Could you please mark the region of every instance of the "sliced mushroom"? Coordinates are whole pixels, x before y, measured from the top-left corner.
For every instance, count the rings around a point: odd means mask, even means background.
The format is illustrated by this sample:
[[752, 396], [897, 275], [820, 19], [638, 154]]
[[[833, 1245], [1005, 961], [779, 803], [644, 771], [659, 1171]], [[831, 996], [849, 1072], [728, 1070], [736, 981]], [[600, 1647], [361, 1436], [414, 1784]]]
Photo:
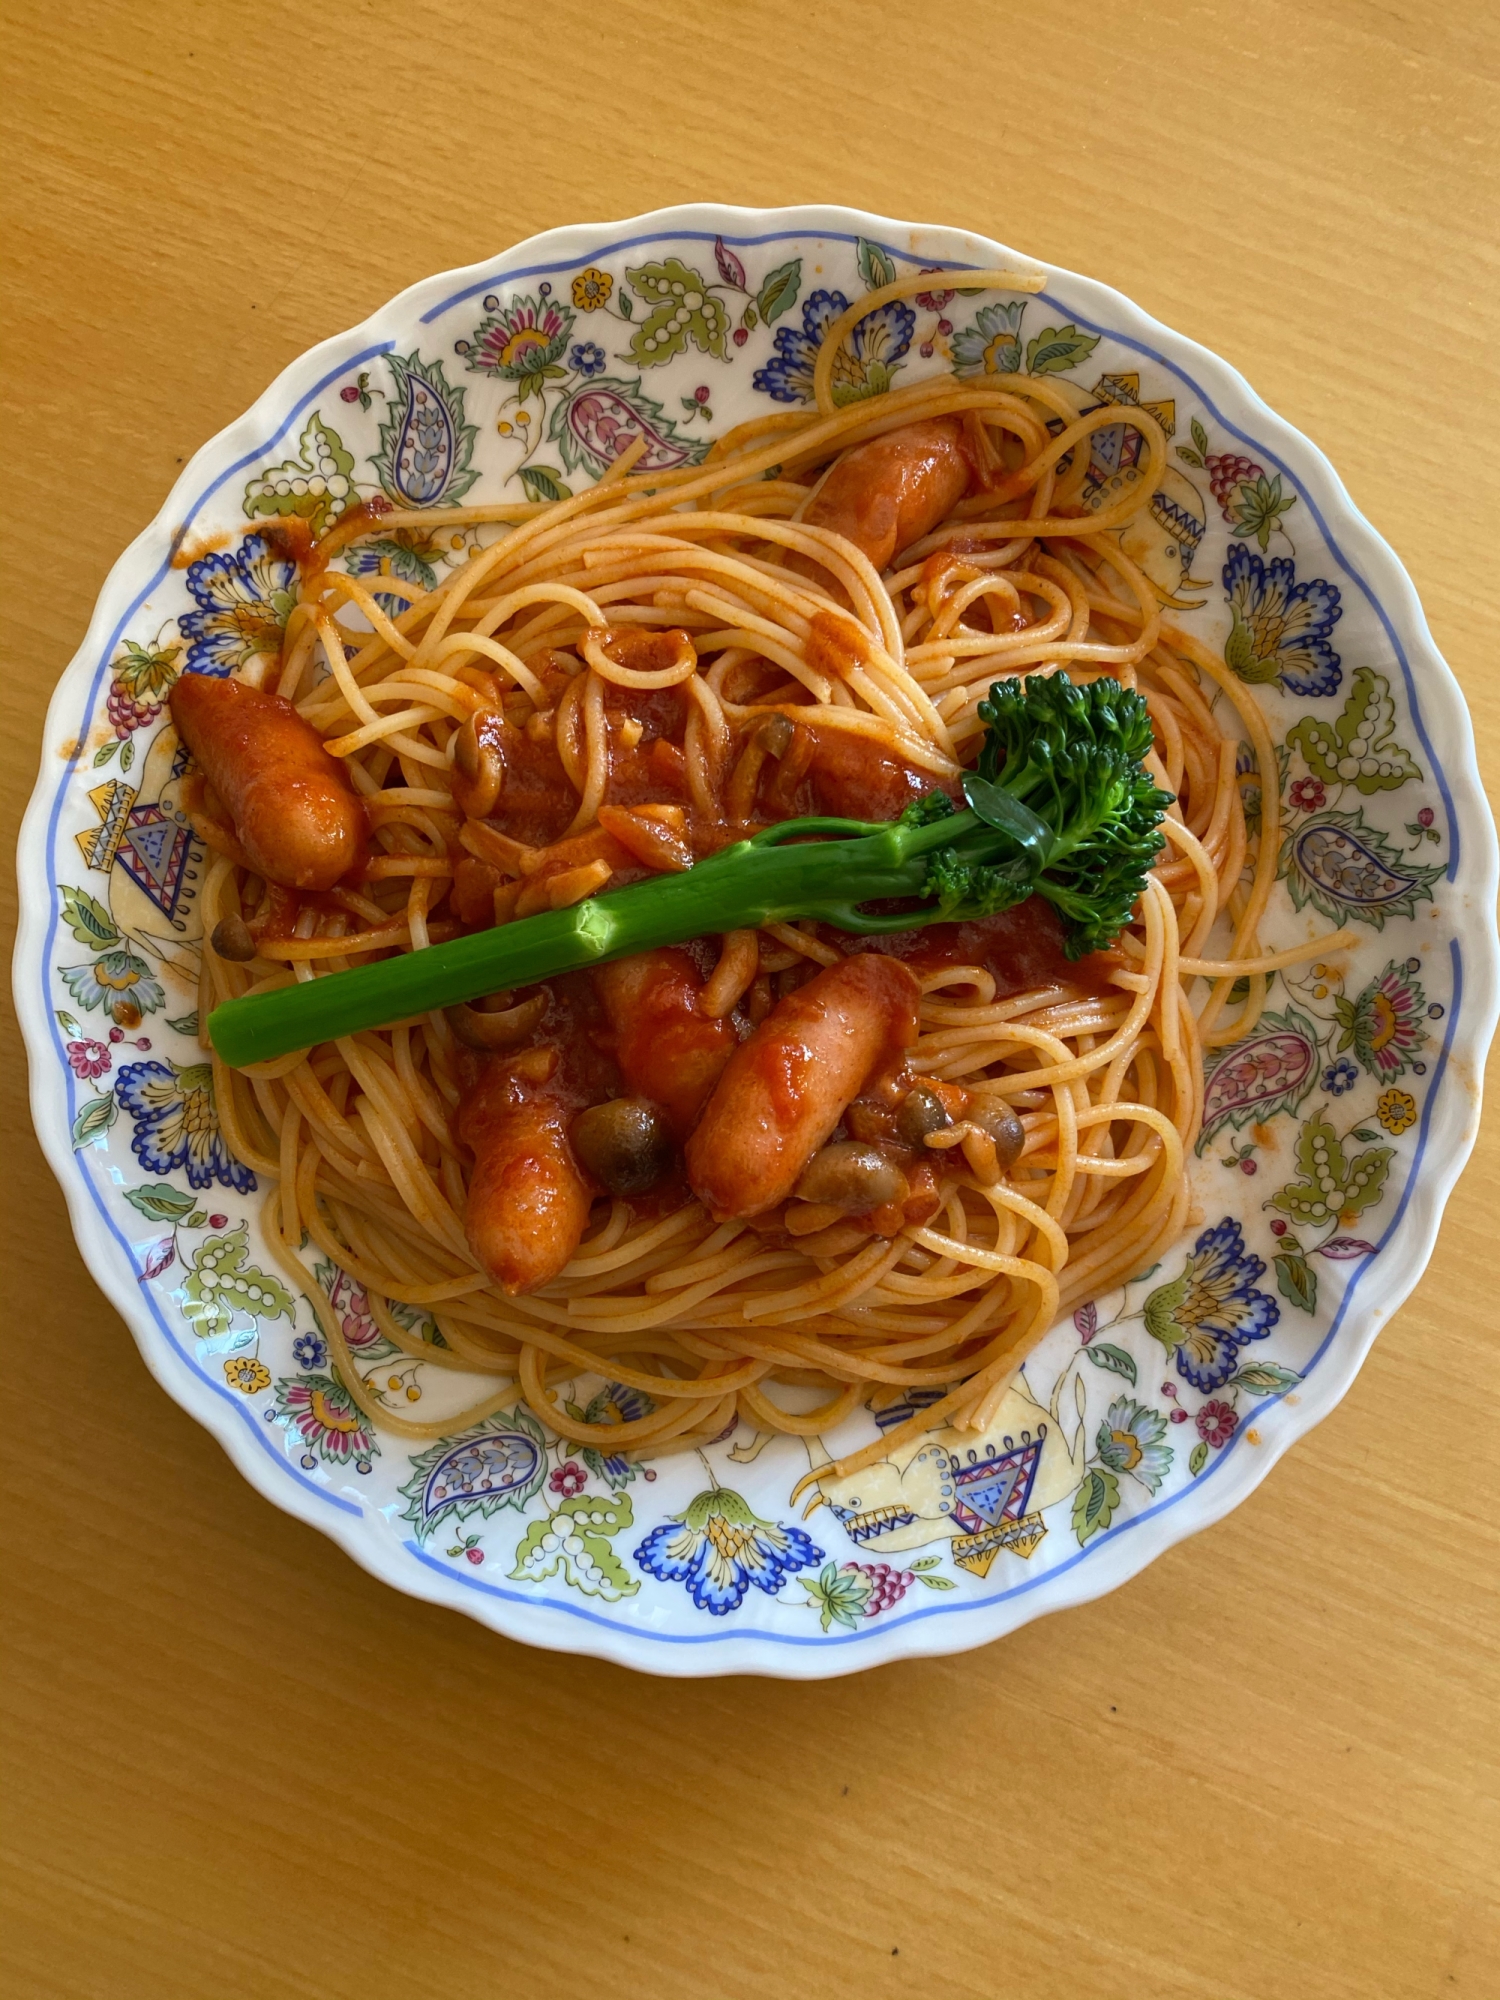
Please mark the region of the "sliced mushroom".
[[795, 1194], [801, 1200], [853, 1214], [904, 1201], [910, 1189], [905, 1176], [893, 1161], [875, 1147], [845, 1140], [826, 1145], [813, 1158], [796, 1185]]
[[939, 1093], [926, 1084], [919, 1083], [903, 1098], [896, 1114], [896, 1133], [903, 1143], [914, 1148], [921, 1147], [932, 1134], [946, 1129], [954, 1122]]
[[257, 949], [254, 939], [243, 917], [236, 913], [231, 913], [220, 920], [212, 932], [210, 943], [217, 956], [230, 962], [245, 962], [255, 958]]
[[726, 794], [726, 809], [731, 820], [743, 822], [751, 818], [761, 771], [767, 757], [780, 758], [792, 744], [797, 728], [789, 717], [778, 711], [766, 715], [751, 727], [743, 740], [743, 747], [731, 774]]
[[997, 1164], [1003, 1171], [1013, 1166], [1024, 1148], [1025, 1134], [1020, 1119], [1009, 1105], [1001, 1101], [988, 1106], [976, 1101], [969, 1112], [969, 1120], [994, 1140]]
[[549, 1004], [549, 995], [543, 990], [517, 1004], [488, 1012], [466, 1004], [447, 1008], [447, 1018], [457, 1038], [470, 1048], [492, 1052], [515, 1049], [535, 1030], [545, 1015]]
[[671, 1172], [676, 1150], [659, 1108], [647, 1098], [616, 1098], [587, 1108], [574, 1119], [569, 1135], [573, 1149], [584, 1168], [611, 1195], [625, 1196], [647, 1192]]
[[467, 817], [482, 820], [489, 816], [500, 796], [504, 780], [504, 766], [501, 743], [505, 727], [503, 716], [495, 710], [480, 710], [470, 716], [457, 733], [451, 782], [455, 801]]

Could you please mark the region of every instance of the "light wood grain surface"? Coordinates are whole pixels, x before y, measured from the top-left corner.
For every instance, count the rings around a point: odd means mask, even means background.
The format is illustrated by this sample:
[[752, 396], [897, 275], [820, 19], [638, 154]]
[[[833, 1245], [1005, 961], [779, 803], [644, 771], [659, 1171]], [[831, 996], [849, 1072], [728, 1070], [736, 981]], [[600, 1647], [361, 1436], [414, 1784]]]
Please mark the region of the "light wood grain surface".
[[[673, 1685], [524, 1649], [388, 1590], [256, 1495], [154, 1383], [74, 1252], [61, 1197], [30, 1138], [20, 1049], [6, 1043], [5, 1088], [5, 1992], [94, 2000], [373, 2000], [532, 1994], [719, 2000], [924, 1993], [1370, 2000], [1500, 1994], [1496, 1295], [1500, 1122], [1493, 1113], [1418, 1291], [1390, 1324], [1346, 1403], [1235, 1516], [1108, 1599], [974, 1654], [813, 1687], [744, 1680]], [[5, 101], [4, 815], [13, 822], [32, 786], [41, 714], [111, 562], [156, 511], [183, 461], [305, 347], [362, 317], [403, 285], [551, 226], [705, 196], [756, 205], [824, 198], [977, 229], [1112, 283], [1228, 359], [1332, 456], [1356, 500], [1404, 557], [1472, 707], [1488, 781], [1500, 774], [1494, 574], [1500, 33], [1495, 9], [1418, 0], [903, 6], [883, 0], [362, 4], [4, 1]]]

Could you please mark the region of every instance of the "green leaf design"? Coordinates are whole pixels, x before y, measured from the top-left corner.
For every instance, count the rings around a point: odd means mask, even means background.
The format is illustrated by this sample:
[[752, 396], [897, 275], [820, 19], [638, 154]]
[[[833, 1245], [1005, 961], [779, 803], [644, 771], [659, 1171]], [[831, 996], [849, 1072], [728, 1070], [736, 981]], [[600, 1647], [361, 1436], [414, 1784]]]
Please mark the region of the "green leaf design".
[[631, 354], [643, 366], [658, 366], [684, 350], [690, 341], [699, 351], [724, 359], [730, 320], [726, 307], [710, 292], [706, 279], [674, 257], [660, 262], [626, 270], [626, 278], [644, 302], [655, 302], [652, 310], [635, 330], [630, 343]]
[[55, 1018], [64, 1035], [70, 1038], [75, 1038], [79, 1036], [80, 1030], [79, 1024], [73, 1015], [59, 1008], [55, 1013]]
[[88, 1101], [80, 1110], [73, 1123], [71, 1136], [74, 1149], [80, 1148], [109, 1129], [118, 1115], [118, 1107], [112, 1093]]
[[105, 907], [83, 889], [63, 887], [63, 919], [79, 943], [102, 950], [117, 946], [121, 942], [119, 930]]
[[1340, 714], [1330, 723], [1310, 715], [1302, 717], [1287, 734], [1287, 744], [1299, 748], [1312, 774], [1330, 784], [1350, 783], [1363, 795], [1395, 789], [1424, 774], [1406, 749], [1395, 740], [1396, 712], [1388, 678], [1365, 666], [1354, 673], [1349, 695]]
[[197, 1009], [176, 1019], [169, 1019], [166, 1024], [172, 1031], [195, 1038], [199, 1031], [199, 1017]]
[[308, 521], [317, 534], [342, 513], [356, 496], [352, 476], [356, 461], [337, 434], [314, 410], [300, 434], [296, 456], [266, 469], [246, 485], [242, 504], [246, 516], [299, 517]]
[[1206, 1442], [1200, 1441], [1195, 1447], [1190, 1455], [1188, 1463], [1191, 1476], [1196, 1477], [1203, 1470], [1208, 1458], [1209, 1448]]
[[889, 255], [871, 240], [860, 238], [858, 245], [858, 270], [868, 290], [875, 290], [894, 282], [897, 274], [895, 264]]
[[136, 745], [132, 739], [123, 744], [120, 754], [121, 771], [128, 773], [134, 762]]
[[549, 1518], [531, 1523], [516, 1552], [516, 1563], [509, 1575], [518, 1580], [538, 1583], [560, 1572], [569, 1585], [585, 1594], [613, 1602], [639, 1591], [639, 1582], [632, 1579], [607, 1539], [633, 1524], [633, 1506], [627, 1493], [597, 1496], [581, 1494], [563, 1502]]
[[229, 1331], [236, 1310], [260, 1320], [294, 1317], [295, 1308], [292, 1296], [280, 1279], [246, 1263], [248, 1252], [247, 1228], [243, 1222], [229, 1232], [206, 1239], [194, 1254], [192, 1269], [186, 1279], [184, 1313], [199, 1339], [215, 1338]]
[[1208, 451], [1208, 438], [1205, 428], [1200, 420], [1194, 416], [1190, 424], [1190, 434], [1194, 445], [1200, 454], [1206, 458]]
[[1106, 1469], [1095, 1467], [1088, 1472], [1078, 1490], [1072, 1510], [1072, 1525], [1080, 1547], [1109, 1526], [1119, 1502], [1119, 1483], [1114, 1473]]
[[1303, 1123], [1295, 1151], [1302, 1178], [1285, 1185], [1271, 1197], [1271, 1204], [1299, 1224], [1314, 1228], [1326, 1226], [1340, 1217], [1351, 1218], [1381, 1199], [1394, 1150], [1384, 1146], [1367, 1147], [1349, 1159], [1334, 1128], [1320, 1111]]
[[1277, 528], [1281, 516], [1298, 502], [1295, 494], [1284, 494], [1280, 473], [1270, 478], [1263, 474], [1253, 482], [1243, 482], [1235, 489], [1232, 534], [1240, 538], [1254, 537], [1262, 551], [1267, 550], [1271, 535]]
[[1134, 1387], [1137, 1382], [1137, 1368], [1133, 1357], [1122, 1348], [1107, 1342], [1088, 1346], [1084, 1350], [1093, 1365], [1122, 1377]]
[[93, 759], [94, 768], [98, 768], [111, 760], [120, 746], [118, 739], [112, 738], [97, 751]]
[[1303, 1380], [1303, 1376], [1297, 1371], [1273, 1362], [1259, 1361], [1246, 1364], [1237, 1370], [1226, 1386], [1242, 1388], [1255, 1396], [1282, 1393], [1295, 1387]]
[[189, 1214], [195, 1207], [194, 1197], [166, 1183], [157, 1183], [124, 1190], [125, 1200], [140, 1213], [154, 1220], [178, 1221]]
[[1173, 1353], [1183, 1338], [1183, 1330], [1176, 1318], [1176, 1310], [1186, 1300], [1191, 1282], [1189, 1271], [1185, 1269], [1177, 1278], [1155, 1289], [1146, 1299], [1142, 1312], [1147, 1331], [1166, 1348], [1169, 1354]]
[[807, 1603], [820, 1611], [822, 1628], [826, 1633], [834, 1622], [848, 1629], [855, 1629], [863, 1618], [873, 1592], [873, 1585], [862, 1569], [841, 1570], [834, 1561], [828, 1561], [811, 1582], [805, 1575], [800, 1579], [807, 1592]]
[[1303, 1311], [1311, 1313], [1317, 1308], [1318, 1277], [1303, 1253], [1281, 1252], [1274, 1259], [1279, 1291], [1283, 1296]]
[[1060, 328], [1047, 328], [1028, 342], [1026, 350], [1026, 370], [1034, 375], [1070, 370], [1089, 356], [1099, 343], [1099, 337], [1082, 334], [1073, 324]]
[[531, 502], [553, 502], [571, 497], [572, 490], [552, 468], [544, 466], [526, 466], [521, 468], [519, 476], [527, 498]]
[[[763, 278], [755, 303], [761, 316], [769, 326], [795, 303], [800, 291], [802, 272], [802, 261], [799, 256], [779, 266]], [[747, 323], [754, 323], [747, 314]]]

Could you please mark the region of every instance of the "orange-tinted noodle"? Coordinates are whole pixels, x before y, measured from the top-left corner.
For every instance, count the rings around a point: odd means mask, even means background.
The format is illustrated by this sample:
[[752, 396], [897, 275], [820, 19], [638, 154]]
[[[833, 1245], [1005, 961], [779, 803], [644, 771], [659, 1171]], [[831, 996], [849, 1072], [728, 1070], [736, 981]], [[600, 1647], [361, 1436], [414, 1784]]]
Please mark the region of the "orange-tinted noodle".
[[[1163, 621], [1156, 596], [1112, 533], [1149, 502], [1166, 445], [1149, 411], [1130, 412], [1144, 439], [1141, 478], [1099, 514], [1079, 502], [1090, 432], [1119, 411], [1086, 411], [1047, 378], [932, 379], [875, 401], [741, 425], [699, 467], [641, 477], [624, 470], [563, 503], [455, 508], [337, 526], [308, 564], [282, 652], [249, 675], [290, 698], [348, 770], [370, 818], [372, 858], [361, 878], [320, 896], [271, 890], [228, 852], [209, 859], [204, 927], [245, 919], [258, 955], [243, 964], [204, 950], [202, 1018], [222, 999], [557, 905], [697, 858], [747, 825], [813, 808], [881, 818], [929, 786], [952, 787], [979, 744], [978, 704], [995, 678], [1023, 672], [1110, 675], [1143, 692], [1156, 725], [1158, 781], [1176, 794], [1158, 867], [1117, 950], [1070, 968], [1045, 920], [918, 932], [887, 947], [909, 962], [921, 988], [919, 1041], [905, 1055], [912, 1076], [959, 1087], [967, 1112], [926, 1147], [928, 1212], [885, 1233], [806, 1227], [788, 1212], [716, 1223], [679, 1179], [643, 1199], [600, 1199], [562, 1276], [511, 1297], [476, 1262], [464, 1226], [471, 1157], [458, 1126], [473, 1060], [441, 1014], [214, 1079], [227, 1142], [269, 1185], [266, 1229], [300, 1284], [322, 1305], [302, 1255], [321, 1252], [365, 1287], [377, 1326], [407, 1355], [493, 1383], [441, 1420], [396, 1413], [360, 1369], [331, 1310], [321, 1314], [341, 1377], [369, 1417], [408, 1438], [446, 1434], [521, 1396], [563, 1437], [641, 1453], [680, 1449], [721, 1434], [737, 1414], [757, 1430], [811, 1434], [917, 1387], [944, 1392], [913, 1424], [983, 1425], [1023, 1359], [1059, 1314], [1150, 1265], [1190, 1221], [1185, 1161], [1199, 1130], [1204, 1050], [1245, 1033], [1263, 1007], [1268, 967], [1253, 971], [1278, 841], [1274, 756], [1259, 707], [1213, 654]], [[952, 415], [988, 482], [880, 576], [850, 540], [801, 519], [824, 469], [849, 445]], [[815, 925], [774, 925], [701, 941], [702, 1015], [744, 1036], [786, 990], [857, 943]], [[480, 547], [431, 592], [382, 576], [376, 586], [328, 566], [355, 536], [404, 528], [479, 530]], [[655, 1410], [626, 1423], [592, 1423], [562, 1406], [555, 1383], [595, 1373], [648, 1395]], [[535, 1040], [599, 1041], [592, 999], [563, 986]], [[1011, 1106], [1025, 1134], [1018, 1160], [999, 1165], [990, 1114]], [[443, 1345], [413, 1334], [399, 1304], [429, 1315]], [[1261, 791], [1259, 831], [1247, 828], [1242, 783]]]

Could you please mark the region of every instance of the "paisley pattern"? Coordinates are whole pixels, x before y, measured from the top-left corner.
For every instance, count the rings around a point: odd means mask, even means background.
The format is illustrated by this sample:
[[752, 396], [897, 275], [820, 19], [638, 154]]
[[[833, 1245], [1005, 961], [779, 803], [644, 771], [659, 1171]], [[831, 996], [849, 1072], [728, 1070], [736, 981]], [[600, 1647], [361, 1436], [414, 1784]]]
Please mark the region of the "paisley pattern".
[[[1175, 366], [1093, 324], [1065, 281], [1035, 300], [934, 289], [866, 314], [835, 361], [836, 400], [871, 399], [934, 370], [1045, 376], [1082, 409], [1113, 405], [1119, 418], [1092, 434], [1083, 503], [1097, 509], [1141, 476], [1140, 408], [1163, 426], [1174, 458], [1123, 544], [1159, 596], [1255, 692], [1278, 753], [1269, 772], [1243, 746], [1239, 780], [1253, 826], [1268, 783], [1280, 790], [1279, 882], [1262, 935], [1272, 947], [1350, 924], [1357, 946], [1276, 976], [1245, 1039], [1210, 1054], [1195, 1179], [1203, 1225], [1153, 1269], [1054, 1328], [979, 1435], [939, 1427], [845, 1479], [831, 1463], [939, 1397], [937, 1388], [854, 1418], [833, 1439], [764, 1439], [741, 1425], [699, 1453], [638, 1462], [554, 1432], [520, 1404], [425, 1447], [371, 1423], [350, 1391], [429, 1423], [471, 1399], [471, 1384], [413, 1358], [387, 1335], [349, 1274], [321, 1264], [318, 1301], [282, 1286], [258, 1222], [255, 1178], [225, 1147], [195, 1016], [201, 852], [178, 800], [185, 764], [163, 702], [177, 672], [227, 673], [279, 648], [295, 576], [287, 535], [320, 530], [351, 506], [438, 510], [475, 493], [557, 499], [598, 477], [639, 441], [646, 471], [696, 465], [733, 425], [808, 403], [819, 345], [845, 305], [916, 265], [907, 250], [866, 238], [665, 236], [627, 249], [599, 232], [583, 256], [469, 290], [428, 288], [389, 347], [347, 342], [348, 371], [302, 398], [258, 456], [210, 448], [237, 478], [213, 487], [182, 529], [199, 552], [120, 601], [142, 605], [80, 670], [97, 708], [75, 717], [78, 751], [43, 787], [59, 816], [45, 866], [57, 900], [45, 964], [23, 973], [53, 1018], [26, 1023], [76, 1152], [76, 1188], [136, 1281], [132, 1312], [169, 1380], [188, 1371], [212, 1390], [215, 1426], [248, 1424], [305, 1511], [355, 1512], [372, 1567], [511, 1629], [644, 1659], [685, 1643], [701, 1672], [729, 1657], [753, 1665], [891, 1656], [936, 1617], [978, 1637], [1048, 1601], [1054, 1568], [1094, 1557], [1129, 1522], [1141, 1550], [1166, 1546], [1183, 1499], [1226, 1462], [1245, 1467], [1259, 1425], [1301, 1423], [1273, 1407], [1359, 1335], [1373, 1264], [1418, 1170], [1453, 1031], [1460, 951], [1479, 952], [1450, 872], [1453, 808], [1406, 670], [1351, 561], [1288, 466], [1195, 387], [1190, 352]], [[380, 531], [339, 561], [425, 589], [488, 536], [440, 522]], [[560, 1420], [607, 1426], [650, 1408], [638, 1390], [584, 1375], [553, 1385]], [[402, 1323], [441, 1339], [426, 1315], [402, 1309]], [[358, 1383], [329, 1354], [336, 1326]]]
[[547, 1463], [545, 1438], [540, 1426], [522, 1405], [506, 1419], [494, 1419], [455, 1442], [445, 1440], [412, 1460], [412, 1480], [401, 1489], [409, 1502], [404, 1516], [413, 1523], [421, 1540], [444, 1518], [464, 1519], [477, 1512], [485, 1516], [502, 1507], [522, 1508], [543, 1483]]
[[1200, 1152], [1225, 1123], [1238, 1130], [1252, 1119], [1265, 1120], [1280, 1112], [1293, 1112], [1313, 1087], [1319, 1059], [1319, 1041], [1313, 1024], [1291, 1008], [1284, 1014], [1263, 1014], [1257, 1031], [1209, 1062], [1205, 1081], [1203, 1129], [1199, 1144]]
[[397, 506], [416, 507], [458, 504], [479, 475], [471, 463], [477, 428], [464, 422], [464, 392], [447, 384], [441, 362], [423, 363], [415, 353], [403, 359], [393, 354], [387, 359], [395, 384], [372, 463], [383, 491]]
[[1414, 917], [1418, 903], [1430, 897], [1433, 884], [1443, 876], [1441, 866], [1413, 866], [1374, 828], [1366, 825], [1362, 808], [1349, 813], [1323, 811], [1288, 833], [1282, 855], [1282, 872], [1295, 907], [1309, 904], [1338, 923], [1359, 919], [1382, 929], [1393, 916]]
[[[708, 440], [682, 438], [665, 418], [661, 406], [642, 393], [640, 381], [604, 378], [590, 381], [557, 403], [548, 433], [569, 473], [581, 469], [595, 477], [639, 439], [646, 440], [637, 468], [644, 470], [666, 470], [702, 460], [708, 450]], [[584, 355], [579, 371], [586, 378], [595, 372]]]

